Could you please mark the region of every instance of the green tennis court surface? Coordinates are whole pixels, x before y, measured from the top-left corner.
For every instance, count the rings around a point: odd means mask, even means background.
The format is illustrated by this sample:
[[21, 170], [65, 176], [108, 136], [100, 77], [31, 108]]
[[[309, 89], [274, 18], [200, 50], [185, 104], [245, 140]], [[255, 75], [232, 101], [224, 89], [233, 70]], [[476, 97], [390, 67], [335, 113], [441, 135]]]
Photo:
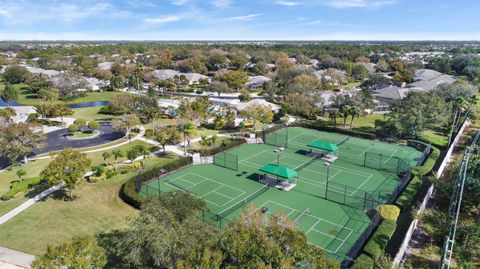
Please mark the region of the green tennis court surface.
[[[316, 245], [339, 260], [343, 260], [348, 252], [371, 222], [363, 209], [369, 209], [365, 205], [365, 196], [375, 197], [375, 203], [371, 207], [386, 200], [398, 184], [400, 178], [397, 174], [399, 167], [413, 167], [421, 153], [408, 147], [355, 138], [303, 128], [288, 128], [269, 135], [269, 139], [280, 145], [283, 137], [288, 137], [288, 147], [278, 155], [274, 150], [278, 149], [278, 145], [257, 144], [246, 144], [227, 152], [238, 157], [238, 165], [228, 165], [231, 169], [212, 164], [207, 164], [190, 166], [150, 182], [142, 187], [140, 193], [144, 196], [158, 195], [162, 192], [177, 190], [185, 191], [205, 200], [207, 206], [212, 213], [208, 219], [211, 223], [224, 222], [216, 225], [223, 228], [230, 221], [241, 213], [246, 203], [252, 203], [257, 209], [266, 208], [265, 219], [273, 212], [281, 212], [297, 224], [301, 230], [305, 232], [310, 243]], [[271, 188], [257, 181], [261, 178], [260, 167], [278, 161], [280, 165], [297, 170], [296, 186], [290, 192]], [[306, 156], [307, 144], [316, 138], [338, 145], [338, 159], [328, 167], [323, 160]]]

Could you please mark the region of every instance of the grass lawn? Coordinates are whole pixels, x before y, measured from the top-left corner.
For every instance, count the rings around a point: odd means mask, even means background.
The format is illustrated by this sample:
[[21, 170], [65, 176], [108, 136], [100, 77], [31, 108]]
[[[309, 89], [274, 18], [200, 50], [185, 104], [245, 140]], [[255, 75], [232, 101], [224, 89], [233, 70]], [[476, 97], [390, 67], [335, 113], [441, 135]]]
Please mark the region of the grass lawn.
[[105, 120], [111, 119], [116, 117], [116, 116], [101, 114], [98, 113], [101, 107], [89, 107], [87, 108], [79, 108], [71, 109], [75, 112], [74, 113], [72, 117], [78, 119], [83, 119], [87, 121], [96, 120], [102, 120], [107, 119]]
[[87, 138], [91, 137], [95, 135], [95, 133], [91, 132], [82, 132], [78, 131], [74, 133], [66, 136], [71, 139]]
[[[87, 92], [85, 95], [75, 99], [66, 101], [58, 101], [55, 103], [72, 104], [77, 104], [81, 103], [103, 101], [107, 101], [117, 95], [122, 94], [119, 92]], [[43, 101], [39, 99], [37, 95], [29, 91], [29, 90], [26, 84], [14, 84], [12, 85], [20, 90], [18, 103], [25, 105], [33, 106], [41, 104]], [[4, 86], [4, 83], [0, 83], [0, 90], [2, 90]]]
[[[0, 173], [0, 194], [9, 190], [11, 183], [18, 180], [16, 173], [20, 169], [24, 169], [27, 173], [26, 178], [34, 177], [39, 175], [45, 166], [47, 166], [51, 159], [46, 159], [42, 160], [32, 161], [26, 166], [17, 166], [9, 170]], [[22, 196], [6, 201], [0, 201], [0, 215], [5, 213], [12, 209], [27, 199], [23, 196]], [[140, 141], [134, 141], [134, 142], [124, 145], [120, 147], [116, 148], [122, 151], [123, 155], [126, 155], [126, 152], [131, 148], [138, 145], [143, 145], [152, 152], [156, 150], [156, 147], [144, 142]], [[91, 166], [93, 167], [104, 163], [102, 155], [103, 151], [99, 151], [101, 152], [90, 153], [86, 155], [92, 162]], [[158, 159], [157, 157], [148, 157], [147, 161]], [[122, 157], [117, 160], [122, 161], [127, 160], [127, 157]], [[112, 157], [109, 161], [110, 163], [114, 162]], [[113, 149], [108, 151], [113, 151]]]
[[[384, 114], [370, 114], [372, 115], [368, 115], [355, 118], [353, 122], [353, 130], [372, 132], [375, 126], [375, 121], [380, 119], [384, 119]], [[342, 119], [341, 117], [337, 119], [337, 127], [342, 128], [343, 126], [343, 117]], [[327, 115], [326, 117], [319, 117], [318, 119], [322, 121], [323, 122], [330, 122], [330, 120]], [[349, 116], [347, 119], [347, 128], [350, 128], [350, 122], [351, 118]]]
[[[120, 187], [128, 178], [138, 173], [135, 171], [124, 175], [118, 175], [106, 181], [96, 184], [84, 183], [73, 192], [80, 198], [73, 201], [64, 201], [59, 192], [43, 201], [34, 205], [3, 225], [0, 231], [0, 245], [36, 255], [42, 254], [45, 250], [47, 245], [51, 244], [56, 245], [66, 241], [77, 235], [93, 235], [103, 232], [124, 227], [127, 218], [136, 216], [137, 211], [126, 204], [119, 198], [118, 193]], [[147, 169], [157, 163], [166, 161], [166, 158], [150, 157], [146, 162]], [[102, 162], [101, 153], [96, 156], [88, 155], [95, 163]]]
[[425, 140], [431, 142], [432, 144], [444, 147], [447, 145], [448, 141], [448, 136], [438, 131], [434, 130], [425, 130], [418, 136]]

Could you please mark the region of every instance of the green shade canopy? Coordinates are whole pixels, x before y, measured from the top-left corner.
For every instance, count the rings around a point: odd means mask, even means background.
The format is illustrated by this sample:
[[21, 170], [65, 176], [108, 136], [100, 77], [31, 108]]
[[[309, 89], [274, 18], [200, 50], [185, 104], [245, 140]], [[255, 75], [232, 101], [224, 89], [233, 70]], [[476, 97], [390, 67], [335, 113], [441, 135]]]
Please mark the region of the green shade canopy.
[[324, 141], [320, 140], [316, 140], [306, 145], [309, 147], [315, 148], [319, 149], [334, 152], [332, 151], [337, 151], [338, 149], [337, 145]]
[[291, 179], [297, 176], [297, 172], [294, 170], [286, 167], [280, 166], [276, 164], [268, 164], [259, 169], [261, 170], [260, 171], [274, 175], [275, 175], [279, 177], [287, 179]]

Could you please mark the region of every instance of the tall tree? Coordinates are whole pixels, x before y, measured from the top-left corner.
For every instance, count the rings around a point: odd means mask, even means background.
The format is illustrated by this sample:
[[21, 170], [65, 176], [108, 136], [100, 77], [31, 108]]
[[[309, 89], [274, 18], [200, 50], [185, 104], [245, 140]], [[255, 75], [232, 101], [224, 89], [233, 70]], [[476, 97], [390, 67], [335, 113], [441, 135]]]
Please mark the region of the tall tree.
[[9, 160], [11, 164], [16, 164], [18, 158], [24, 157], [25, 165], [27, 162], [27, 155], [34, 149], [38, 149], [42, 147], [45, 140], [45, 136], [43, 132], [34, 132], [35, 125], [24, 123], [20, 123], [18, 124], [11, 124], [6, 126], [0, 127], [0, 156], [4, 156]]
[[58, 246], [47, 246], [47, 250], [46, 253], [36, 258], [32, 264], [32, 269], [64, 269], [68, 268], [85, 269], [103, 269], [107, 262], [107, 256], [105, 250], [97, 245], [93, 239], [89, 237], [74, 237], [71, 242], [64, 243]]
[[[209, 225], [205, 225], [202, 220], [196, 216], [198, 210], [204, 207], [204, 202], [183, 192], [168, 192], [159, 199], [151, 199], [146, 201], [142, 207], [138, 218], [131, 221], [125, 231], [120, 235], [118, 249], [120, 256], [126, 264], [133, 268], [178, 268], [178, 264], [200, 247], [209, 245], [210, 239], [218, 236], [216, 231]], [[197, 264], [193, 267], [204, 268], [201, 264]]]
[[7, 122], [5, 123], [10, 123], [11, 119], [17, 115], [15, 109], [14, 109], [10, 107], [6, 107], [8, 108], [0, 109], [0, 118], [4, 119]]
[[113, 155], [115, 160], [115, 164], [118, 164], [118, 159], [122, 157], [124, 157], [124, 155], [121, 150], [117, 149], [112, 151], [112, 155]]
[[219, 81], [212, 81], [206, 88], [207, 90], [211, 92], [216, 92], [220, 97], [221, 93], [227, 93], [232, 92], [227, 83]]
[[329, 116], [330, 120], [334, 121], [333, 122], [334, 127], [338, 126], [337, 125], [337, 120], [340, 115], [339, 110], [335, 108], [329, 111]]
[[166, 154], [166, 150], [165, 148], [167, 144], [172, 144], [177, 142], [180, 138], [180, 134], [177, 129], [173, 126], [169, 126], [161, 128], [159, 130], [155, 131], [155, 134], [154, 139], [158, 142], [159, 142], [163, 149], [164, 154]]
[[343, 105], [339, 110], [339, 111], [341, 115], [344, 119], [343, 126], [345, 129], [346, 125], [347, 119], [350, 114], [351, 108], [351, 106], [349, 105]]
[[48, 181], [51, 186], [66, 182], [66, 188], [68, 191], [70, 199], [74, 198], [73, 194], [73, 190], [81, 183], [84, 176], [87, 170], [91, 163], [86, 154], [75, 151], [71, 148], [66, 148], [57, 155], [42, 172], [41, 175]]
[[138, 118], [135, 114], [127, 114], [129, 115], [124, 115], [112, 121], [112, 126], [115, 130], [120, 132], [124, 132], [130, 141], [131, 143], [131, 136], [130, 129], [134, 127], [135, 126], [140, 124], [140, 120]]
[[264, 214], [253, 206], [247, 206], [243, 213], [234, 221], [233, 221], [222, 235], [220, 241], [220, 245], [227, 257], [226, 261], [230, 261], [230, 265], [234, 267], [251, 268], [296, 268], [302, 265], [308, 264], [310, 268], [339, 268], [339, 264], [335, 261], [328, 259], [323, 250], [307, 243], [306, 235], [297, 229], [292, 221], [285, 216], [280, 214], [271, 214], [267, 223]]
[[252, 121], [254, 125], [254, 129], [258, 122], [259, 123], [267, 124], [272, 122], [273, 118], [273, 114], [274, 115], [270, 106], [254, 105], [252, 105], [241, 111], [241, 115], [248, 120]]
[[359, 117], [360, 116], [360, 112], [361, 112], [359, 107], [355, 106], [351, 106], [349, 112], [350, 117], [351, 115], [350, 128], [351, 130], [353, 127], [353, 122], [355, 117]]
[[191, 122], [185, 122], [180, 126], [180, 130], [183, 135], [184, 145], [184, 154], [187, 155], [187, 145], [190, 146], [190, 140], [192, 137], [193, 136], [197, 134], [197, 129], [195, 125]]

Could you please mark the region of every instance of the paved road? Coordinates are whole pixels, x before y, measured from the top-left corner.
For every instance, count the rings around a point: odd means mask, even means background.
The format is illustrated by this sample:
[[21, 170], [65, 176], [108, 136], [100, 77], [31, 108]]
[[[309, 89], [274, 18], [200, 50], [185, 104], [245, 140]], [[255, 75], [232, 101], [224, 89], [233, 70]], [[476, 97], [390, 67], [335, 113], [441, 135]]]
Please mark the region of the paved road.
[[[46, 142], [47, 146], [39, 150], [34, 150], [29, 156], [30, 158], [36, 155], [53, 151], [61, 150], [67, 147], [76, 148], [81, 148], [95, 146], [105, 144], [119, 139], [125, 136], [123, 133], [116, 132], [110, 125], [101, 125], [99, 129], [100, 135], [90, 139], [75, 139], [75, 140], [66, 138], [65, 136], [68, 132], [68, 129], [63, 129], [46, 134], [47, 138]], [[8, 162], [4, 159], [0, 159], [0, 170], [8, 166]]]

